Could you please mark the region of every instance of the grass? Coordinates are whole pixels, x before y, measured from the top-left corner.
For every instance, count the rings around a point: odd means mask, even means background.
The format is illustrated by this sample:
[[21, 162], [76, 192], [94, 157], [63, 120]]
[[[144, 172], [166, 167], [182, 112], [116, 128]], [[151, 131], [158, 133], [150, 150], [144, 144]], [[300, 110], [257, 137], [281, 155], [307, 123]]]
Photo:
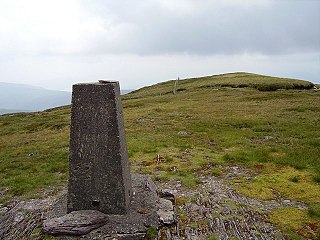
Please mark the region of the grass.
[[216, 240], [216, 238], [215, 234], [210, 234], [207, 238], [207, 240]]
[[272, 211], [268, 218], [269, 221], [275, 224], [284, 232], [288, 235], [290, 239], [319, 239], [320, 235], [319, 224], [311, 219], [308, 215], [307, 211], [295, 208], [289, 207], [285, 207], [287, 208], [283, 208], [277, 209]]
[[264, 200], [276, 199], [280, 193], [283, 198], [288, 199], [305, 202], [310, 204], [320, 202], [320, 185], [313, 182], [312, 173], [306, 170], [300, 170], [287, 166], [280, 166], [272, 164], [265, 164], [264, 169], [260, 170], [260, 174], [254, 178], [250, 179], [246, 179], [244, 178], [235, 180], [237, 184], [235, 184], [235, 188], [239, 191], [245, 194], [255, 198], [266, 199]]
[[154, 227], [149, 227], [146, 233], [145, 239], [147, 239], [152, 240], [157, 238], [157, 236], [158, 230]]
[[1, 116], [0, 141], [0, 147], [1, 151], [0, 156], [0, 188], [9, 188], [9, 196], [16, 196], [22, 195], [27, 196], [42, 188], [55, 184], [59, 184], [67, 180], [68, 165], [67, 158], [68, 160], [69, 130], [69, 108], [62, 108], [54, 111], [36, 113], [8, 115]]
[[[238, 179], [241, 183], [237, 185], [238, 190], [251, 196], [274, 200], [276, 191], [287, 198], [304, 202], [310, 207], [310, 214], [318, 221], [319, 217], [317, 205], [320, 201], [319, 197], [320, 167], [320, 132], [318, 128], [320, 124], [320, 92], [309, 90], [314, 84], [305, 81], [271, 77], [246, 73], [234, 73], [193, 79], [180, 80], [177, 85], [178, 91], [176, 95], [172, 95], [173, 80], [146, 87], [123, 96], [122, 100], [130, 162], [133, 171], [140, 169], [142, 173], [151, 174], [158, 181], [178, 180], [186, 187], [196, 188], [200, 181], [198, 175], [223, 175], [223, 164], [242, 164], [258, 173], [256, 180]], [[9, 201], [13, 196], [30, 197], [40, 193], [49, 187], [67, 183], [70, 109], [67, 106], [37, 113], [0, 115], [0, 192], [6, 191], [7, 195], [0, 195], [3, 201]]]
[[[202, 89], [211, 88], [209, 89], [218, 88], [228, 87], [235, 88], [253, 88], [257, 89], [261, 91], [274, 91], [280, 89], [312, 89], [314, 86], [314, 84], [310, 82], [300, 80], [283, 78], [273, 77], [249, 73], [241, 72], [236, 73], [231, 73], [195, 78], [185, 79], [178, 81], [177, 86], [177, 92], [184, 92], [192, 90]], [[159, 83], [155, 85], [146, 87], [136, 91], [133, 91], [130, 95], [131, 98], [138, 98], [142, 96], [159, 96], [173, 93], [173, 87], [176, 80], [173, 80], [165, 82]]]

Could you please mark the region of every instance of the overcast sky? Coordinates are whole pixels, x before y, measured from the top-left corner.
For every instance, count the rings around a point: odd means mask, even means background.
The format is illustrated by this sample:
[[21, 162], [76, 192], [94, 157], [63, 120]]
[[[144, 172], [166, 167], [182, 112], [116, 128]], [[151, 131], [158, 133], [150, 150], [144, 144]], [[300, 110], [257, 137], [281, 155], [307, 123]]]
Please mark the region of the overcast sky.
[[0, 82], [10, 82], [30, 84], [51, 89], [70, 90], [72, 84], [79, 82], [91, 82], [100, 79], [119, 80], [123, 89], [133, 89], [165, 80], [210, 75], [229, 72], [244, 71], [276, 76], [298, 78], [320, 83], [320, 0], [106, 0], [0, 0]]

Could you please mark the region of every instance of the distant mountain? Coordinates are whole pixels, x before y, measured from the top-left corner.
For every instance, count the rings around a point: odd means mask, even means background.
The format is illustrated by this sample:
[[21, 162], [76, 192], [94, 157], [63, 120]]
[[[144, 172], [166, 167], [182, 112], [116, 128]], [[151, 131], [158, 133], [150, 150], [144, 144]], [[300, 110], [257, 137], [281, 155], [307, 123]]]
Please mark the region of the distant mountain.
[[8, 83], [0, 82], [0, 113], [5, 113], [27, 111], [40, 111], [46, 109], [60, 106], [70, 104], [71, 100], [71, 93], [66, 91], [49, 90], [44, 88], [21, 84]]
[[[12, 113], [17, 112], [24, 112], [41, 111], [46, 109], [60, 106], [67, 105], [71, 103], [71, 92], [66, 91], [50, 90], [43, 88], [29, 85], [21, 84], [10, 83], [0, 82], [0, 114]], [[125, 94], [130, 92], [133, 90], [121, 90], [121, 94]]]
[[121, 90], [121, 95], [123, 95], [131, 92], [135, 90]]
[[24, 112], [33, 112], [29, 110], [15, 109], [0, 109], [0, 115], [5, 114], [11, 113]]

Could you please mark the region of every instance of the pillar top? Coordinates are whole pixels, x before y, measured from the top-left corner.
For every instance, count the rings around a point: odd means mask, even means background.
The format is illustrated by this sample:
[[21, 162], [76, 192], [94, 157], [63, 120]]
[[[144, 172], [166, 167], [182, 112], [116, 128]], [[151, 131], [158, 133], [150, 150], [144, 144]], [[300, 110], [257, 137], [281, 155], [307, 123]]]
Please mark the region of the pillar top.
[[73, 85], [100, 85], [115, 84], [119, 84], [119, 82], [114, 80], [98, 80], [97, 82], [83, 83], [78, 83]]

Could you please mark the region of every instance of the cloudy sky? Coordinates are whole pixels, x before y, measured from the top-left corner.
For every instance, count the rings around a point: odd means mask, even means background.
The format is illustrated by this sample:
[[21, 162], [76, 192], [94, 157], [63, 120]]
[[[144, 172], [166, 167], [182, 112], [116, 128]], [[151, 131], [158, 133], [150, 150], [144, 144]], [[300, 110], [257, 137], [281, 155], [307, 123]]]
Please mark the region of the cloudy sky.
[[304, 79], [320, 84], [320, 0], [138, 0], [0, 0], [0, 82], [9, 82], [30, 84], [51, 89], [70, 90], [73, 83], [82, 82], [91, 82], [100, 79], [119, 80], [123, 89], [133, 89], [169, 79], [193, 77], [239, 71], [244, 71], [276, 76]]

